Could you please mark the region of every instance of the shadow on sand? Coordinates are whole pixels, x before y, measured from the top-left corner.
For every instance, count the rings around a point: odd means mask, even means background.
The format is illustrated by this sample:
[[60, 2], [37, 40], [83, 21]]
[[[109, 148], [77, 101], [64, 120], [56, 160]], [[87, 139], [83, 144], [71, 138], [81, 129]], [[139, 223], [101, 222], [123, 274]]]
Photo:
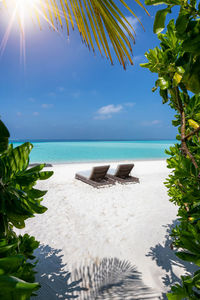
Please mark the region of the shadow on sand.
[[[190, 274], [196, 271], [197, 269], [195, 265], [188, 262], [186, 262], [178, 258], [175, 254], [176, 251], [171, 249], [172, 237], [171, 239], [170, 234], [173, 228], [177, 225], [178, 225], [178, 221], [174, 220], [172, 224], [165, 225], [166, 229], [166, 233], [165, 238], [164, 245], [158, 244], [154, 247], [151, 247], [149, 253], [145, 256], [148, 256], [152, 258], [156, 263], [159, 267], [160, 267], [165, 271], [165, 275], [162, 279], [163, 283], [168, 289], [170, 292], [170, 287], [176, 283], [180, 283], [181, 282], [180, 278], [176, 274], [176, 267], [181, 268], [185, 274]], [[164, 294], [163, 294], [161, 299], [167, 299], [166, 293]]]
[[79, 299], [84, 300], [98, 300], [102, 299], [107, 300], [120, 300], [151, 299], [155, 297], [152, 290], [144, 285], [141, 279], [141, 273], [133, 266], [127, 261], [122, 261], [116, 258], [105, 258], [89, 265], [81, 267], [75, 271], [72, 275], [76, 282], [78, 278], [82, 278], [82, 286], [89, 288], [84, 291], [80, 291]]
[[80, 291], [80, 285], [81, 279], [73, 282], [70, 281], [71, 273], [67, 269], [66, 265], [62, 263], [62, 255], [60, 249], [54, 249], [47, 245], [43, 246], [41, 245], [34, 253], [34, 254], [38, 260], [36, 267], [37, 274], [36, 275], [36, 281], [40, 283], [41, 287], [37, 292], [37, 299], [40, 300], [68, 299], [73, 299], [78, 297], [73, 295], [73, 291]]
[[141, 273], [136, 270], [136, 268], [126, 261], [122, 261], [116, 258], [105, 258], [80, 267], [73, 271], [72, 274], [67, 270], [67, 266], [63, 264], [61, 250], [54, 249], [48, 246], [41, 246], [36, 250], [35, 254], [38, 260], [39, 260], [36, 269], [37, 272], [36, 279], [41, 285], [37, 298], [39, 300], [70, 299], [93, 300], [120, 300], [151, 299], [155, 297], [152, 290], [144, 285], [141, 279]]

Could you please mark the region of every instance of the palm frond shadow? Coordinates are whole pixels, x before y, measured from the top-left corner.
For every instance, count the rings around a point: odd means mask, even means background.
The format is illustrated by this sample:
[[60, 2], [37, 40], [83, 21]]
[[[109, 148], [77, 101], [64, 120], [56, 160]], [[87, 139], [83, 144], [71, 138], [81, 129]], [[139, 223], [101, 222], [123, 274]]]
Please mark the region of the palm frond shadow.
[[143, 300], [155, 298], [155, 293], [149, 288], [144, 285], [141, 278], [141, 273], [127, 261], [116, 258], [107, 258], [86, 264], [76, 269], [71, 274], [68, 270], [67, 265], [62, 262], [62, 258], [61, 249], [54, 249], [47, 245], [42, 245], [35, 251], [35, 255], [38, 260], [36, 271], [37, 271], [36, 280], [42, 285], [38, 293], [37, 299], [42, 300], [46, 299], [50, 300], [63, 299], [98, 300], [136, 300], [143, 299]]
[[[81, 284], [85, 289], [79, 290], [79, 299], [84, 300], [121, 300], [150, 299], [154, 297], [152, 290], [144, 285], [141, 278], [141, 273], [133, 266], [127, 261], [122, 261], [116, 258], [104, 258], [103, 260], [97, 261], [86, 266], [83, 266], [75, 270], [72, 274], [72, 279], [76, 282], [80, 277], [82, 280]], [[74, 291], [73, 295], [77, 295], [77, 291]]]
[[49, 299], [47, 300], [66, 299], [74, 299], [79, 297], [72, 294], [75, 291], [79, 292], [81, 289], [80, 284], [81, 280], [80, 278], [75, 281], [71, 282], [71, 273], [67, 269], [67, 267], [62, 261], [61, 249], [54, 249], [47, 245], [41, 245], [34, 253], [38, 261], [36, 269], [37, 272], [36, 277], [36, 281], [40, 283], [41, 287], [37, 293], [37, 299], [40, 300]]
[[[176, 251], [171, 249], [172, 239], [170, 236], [170, 234], [173, 228], [177, 225], [178, 225], [178, 221], [174, 220], [172, 224], [168, 224], [164, 226], [166, 229], [165, 241], [163, 245], [159, 244], [158, 244], [153, 247], [151, 247], [149, 253], [145, 255], [148, 256], [152, 258], [156, 263], [159, 267], [160, 267], [165, 271], [165, 275], [162, 279], [164, 285], [170, 290], [170, 286], [174, 285], [176, 283], [181, 283], [180, 276], [176, 275], [175, 271], [176, 267], [181, 268], [185, 274], [190, 274], [196, 271], [196, 267], [188, 262], [182, 260], [178, 258], [175, 254]], [[162, 299], [167, 299], [166, 294], [162, 294]]]

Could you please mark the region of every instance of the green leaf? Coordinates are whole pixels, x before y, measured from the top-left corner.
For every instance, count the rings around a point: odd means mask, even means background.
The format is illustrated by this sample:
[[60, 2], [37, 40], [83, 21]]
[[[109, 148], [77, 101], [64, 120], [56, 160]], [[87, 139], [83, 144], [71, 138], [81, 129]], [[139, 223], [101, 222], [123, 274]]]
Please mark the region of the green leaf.
[[28, 195], [32, 198], [36, 198], [37, 199], [43, 197], [47, 192], [48, 191], [43, 191], [36, 189], [33, 188], [28, 191]]
[[177, 71], [174, 75], [173, 80], [173, 85], [176, 86], [179, 84], [182, 79], [182, 75], [180, 75]]
[[168, 13], [171, 13], [171, 8], [169, 7], [166, 8], [162, 10], [160, 10], [156, 13], [153, 29], [154, 33], [158, 34], [162, 32], [164, 30], [165, 26], [165, 20]]
[[0, 158], [0, 176], [5, 178], [9, 178], [9, 179], [13, 177], [18, 173], [23, 171], [28, 167], [30, 150], [31, 151], [33, 147], [33, 145], [32, 144], [27, 142], [15, 148], [11, 148], [6, 155], [2, 155]]
[[192, 262], [199, 266], [200, 266], [200, 255], [191, 254], [191, 253], [182, 252], [178, 252], [174, 254], [176, 254], [176, 256], [177, 256], [181, 259], [187, 261]]
[[169, 99], [168, 98], [168, 94], [167, 89], [163, 89], [165, 90], [160, 89], [160, 96], [162, 97], [163, 103], [163, 104], [167, 103]]
[[40, 174], [39, 179], [41, 180], [45, 180], [49, 178], [53, 175], [53, 171], [47, 171], [43, 172], [38, 173]]
[[24, 260], [24, 256], [20, 255], [15, 255], [17, 256], [13, 256], [2, 258], [0, 258], [0, 269], [2, 269], [7, 273], [12, 273], [16, 271], [21, 265]]
[[[200, 56], [198, 56], [198, 58], [195, 63], [191, 63], [189, 68], [185, 72], [182, 80], [185, 85], [187, 89], [196, 94], [200, 93]], [[200, 43], [198, 46], [198, 49], [200, 49]], [[191, 47], [192, 49], [192, 44]]]
[[167, 90], [165, 89], [169, 88], [169, 81], [168, 81], [164, 78], [163, 77], [159, 77], [157, 81], [156, 80], [156, 85], [160, 87], [161, 90]]
[[0, 154], [6, 150], [7, 150], [8, 146], [8, 139], [10, 136], [9, 132], [7, 128], [4, 123], [0, 120]]
[[13, 299], [18, 300], [28, 300], [34, 291], [35, 291], [41, 286], [37, 283], [32, 283], [26, 282], [16, 277], [7, 275], [0, 275], [0, 298], [5, 300], [9, 300]]
[[4, 253], [8, 251], [13, 248], [15, 248], [18, 244], [16, 242], [14, 243], [7, 244], [7, 241], [4, 239], [5, 240], [1, 240], [0, 247], [0, 253]]
[[185, 297], [186, 296], [185, 293], [175, 294], [167, 293], [167, 296], [168, 300], [183, 300]]
[[182, 10], [184, 11], [180, 12], [178, 17], [176, 21], [176, 26], [175, 24], [176, 28], [177, 34], [180, 38], [183, 37], [183, 33], [186, 31], [188, 24], [190, 16], [190, 14], [184, 12], [186, 11]]
[[181, 4], [181, 0], [145, 0], [145, 4], [148, 5], [159, 5], [166, 4], [173, 5], [177, 5]]
[[45, 166], [45, 164], [40, 164], [38, 165], [37, 165], [26, 170], [26, 175], [28, 173], [32, 173], [41, 171]]

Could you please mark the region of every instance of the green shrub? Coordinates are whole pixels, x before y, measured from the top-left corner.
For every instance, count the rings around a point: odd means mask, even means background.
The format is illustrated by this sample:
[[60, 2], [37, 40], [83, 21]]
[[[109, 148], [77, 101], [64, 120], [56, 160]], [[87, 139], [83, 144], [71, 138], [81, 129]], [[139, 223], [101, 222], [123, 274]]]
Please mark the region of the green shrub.
[[48, 209], [41, 205], [42, 197], [48, 192], [35, 189], [34, 187], [38, 180], [44, 180], [52, 176], [53, 172], [43, 172], [44, 164], [29, 168], [29, 155], [32, 148], [32, 143], [25, 143], [15, 148], [8, 144], [9, 133], [5, 125], [0, 120], [0, 299], [9, 300], [13, 299], [20, 300], [29, 299], [39, 287], [39, 283], [34, 283], [34, 269], [36, 262], [30, 262], [35, 259], [33, 252], [40, 244], [35, 239], [27, 234], [17, 236], [13, 228], [24, 228], [26, 219], [33, 217], [37, 213], [43, 213]]
[[[177, 143], [166, 152], [171, 157], [167, 160], [168, 166], [172, 171], [165, 184], [168, 188], [168, 193], [172, 202], [179, 207], [178, 211], [179, 223], [172, 231], [173, 245], [177, 250], [176, 255], [180, 258], [195, 264], [200, 268], [200, 135], [200, 42], [200, 5], [193, 0], [189, 2], [177, 0], [146, 0], [147, 5], [167, 4], [166, 8], [157, 12], [154, 24], [154, 31], [157, 35], [161, 45], [145, 54], [149, 62], [141, 65], [144, 67], [158, 74], [158, 79], [153, 90], [159, 89], [160, 94], [164, 103], [169, 103], [170, 107], [176, 111], [175, 118], [172, 124], [178, 127]], [[194, 299], [200, 299], [200, 269], [190, 276], [181, 276], [182, 285], [176, 284], [167, 295], [169, 300]], [[171, 12], [172, 8], [178, 4], [180, 7], [180, 13], [175, 23], [173, 19], [169, 23], [165, 34], [161, 33], [165, 27], [165, 19], [167, 14]]]

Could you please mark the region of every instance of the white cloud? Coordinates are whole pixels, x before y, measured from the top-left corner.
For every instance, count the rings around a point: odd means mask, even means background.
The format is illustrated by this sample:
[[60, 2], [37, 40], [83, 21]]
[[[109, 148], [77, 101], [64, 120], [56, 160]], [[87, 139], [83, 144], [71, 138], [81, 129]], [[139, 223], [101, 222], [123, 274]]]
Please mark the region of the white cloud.
[[150, 121], [144, 121], [140, 124], [143, 126], [147, 126], [160, 125], [161, 124], [161, 120], [154, 120]]
[[119, 105], [110, 104], [106, 106], [104, 106], [98, 109], [95, 116], [94, 115], [94, 119], [101, 120], [109, 119], [112, 118], [113, 114], [115, 114], [119, 113], [123, 111], [123, 112], [127, 112], [129, 110], [125, 108], [131, 108], [135, 106], [137, 104], [134, 102], [124, 102], [126, 103], [118, 104]]
[[43, 107], [41, 108], [47, 109], [53, 107], [53, 104], [52, 104], [45, 103], [41, 105]]
[[[133, 28], [135, 32], [137, 30], [139, 23], [138, 19], [135, 18], [131, 16], [129, 16], [125, 18], [127, 19], [127, 20]], [[130, 30], [130, 27], [129, 28]]]
[[102, 120], [111, 118], [113, 114], [119, 113], [123, 108], [123, 106], [121, 105], [115, 105], [111, 104], [109, 105], [101, 107], [96, 113], [96, 116], [93, 118], [96, 119]]
[[98, 114], [103, 115], [111, 114], [120, 112], [122, 109], [123, 108], [122, 105], [117, 105], [109, 104], [111, 105], [104, 106], [100, 108], [97, 112]]
[[[130, 23], [129, 24], [125, 22], [126, 25], [131, 32], [132, 34], [136, 32], [138, 28], [139, 22], [137, 19], [131, 16], [125, 16], [126, 20]], [[125, 34], [126, 32], [126, 30], [120, 25], [122, 24], [119, 24], [122, 29]], [[130, 24], [132, 27], [132, 28], [128, 25]], [[132, 29], [133, 27], [133, 31]]]
[[33, 112], [33, 116], [38, 116], [39, 114], [39, 112]]

